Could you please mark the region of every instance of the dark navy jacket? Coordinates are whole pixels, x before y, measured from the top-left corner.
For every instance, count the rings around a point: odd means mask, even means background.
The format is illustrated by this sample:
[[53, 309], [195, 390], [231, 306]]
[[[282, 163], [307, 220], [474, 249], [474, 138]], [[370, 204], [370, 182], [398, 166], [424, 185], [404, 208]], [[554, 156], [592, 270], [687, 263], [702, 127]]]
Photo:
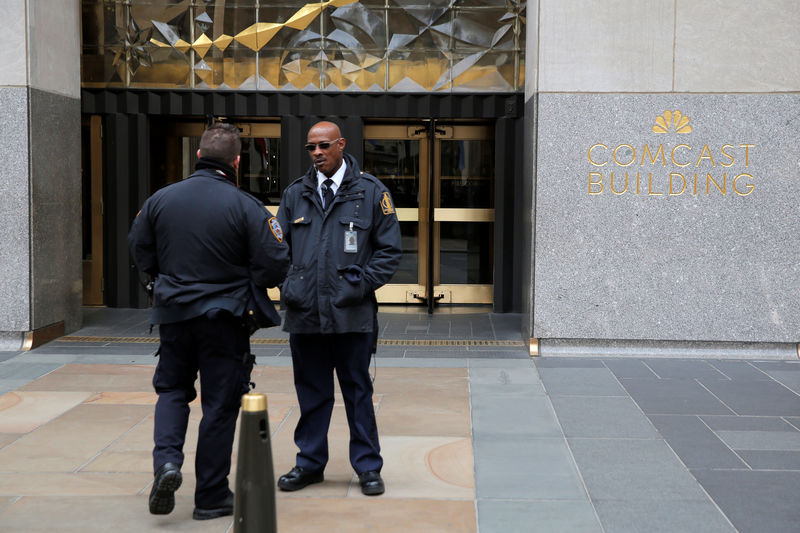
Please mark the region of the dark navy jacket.
[[171, 323], [199, 316], [214, 308], [226, 309], [236, 316], [242, 315], [248, 298], [250, 281], [263, 288], [276, 286], [284, 279], [289, 263], [288, 249], [277, 221], [258, 199], [237, 188], [220, 170], [204, 167], [185, 179], [159, 190], [148, 199], [134, 221], [128, 237], [130, 253], [138, 268], [156, 277], [153, 300], [153, 323]]
[[[323, 212], [319, 194], [316, 169], [312, 166], [306, 174], [288, 186], [282, 196], [278, 217], [291, 251], [291, 267], [281, 290], [281, 303], [286, 312], [283, 329], [292, 333], [325, 333], [372, 332], [375, 326], [377, 308], [374, 291], [389, 281], [398, 267], [402, 251], [399, 223], [388, 189], [375, 177], [361, 171], [352, 155], [344, 154], [347, 170], [330, 208]], [[346, 253], [344, 239], [351, 226], [357, 234], [357, 253]]]

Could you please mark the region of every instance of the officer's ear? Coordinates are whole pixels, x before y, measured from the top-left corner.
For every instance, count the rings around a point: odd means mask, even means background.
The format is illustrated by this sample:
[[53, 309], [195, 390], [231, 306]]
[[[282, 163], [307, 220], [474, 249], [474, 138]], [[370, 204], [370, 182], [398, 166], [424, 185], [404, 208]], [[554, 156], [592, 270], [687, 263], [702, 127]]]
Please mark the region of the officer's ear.
[[201, 152], [198, 148], [197, 153], [197, 155], [198, 159], [203, 157], [202, 156]]
[[232, 167], [233, 167], [235, 171], [238, 171], [241, 157], [240, 155], [237, 155], [235, 159], [232, 163]]

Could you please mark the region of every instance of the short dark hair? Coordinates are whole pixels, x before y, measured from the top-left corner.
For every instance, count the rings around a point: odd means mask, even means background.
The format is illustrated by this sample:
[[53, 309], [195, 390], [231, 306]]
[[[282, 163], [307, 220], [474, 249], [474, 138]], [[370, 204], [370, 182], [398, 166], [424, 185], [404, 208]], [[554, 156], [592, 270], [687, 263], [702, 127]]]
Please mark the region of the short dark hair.
[[241, 141], [238, 128], [235, 125], [227, 123], [216, 123], [208, 128], [203, 134], [201, 138], [199, 148], [202, 157], [219, 161], [228, 164], [232, 163], [241, 152]]

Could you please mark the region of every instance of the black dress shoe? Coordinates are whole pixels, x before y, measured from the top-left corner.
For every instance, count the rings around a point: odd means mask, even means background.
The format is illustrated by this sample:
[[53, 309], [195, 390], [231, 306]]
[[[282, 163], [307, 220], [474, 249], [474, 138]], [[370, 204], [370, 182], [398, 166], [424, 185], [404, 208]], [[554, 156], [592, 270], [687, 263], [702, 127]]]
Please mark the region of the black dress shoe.
[[384, 483], [378, 471], [370, 471], [358, 474], [360, 486], [363, 494], [370, 496], [379, 495], [384, 493], [385, 489]]
[[198, 520], [207, 520], [225, 516], [229, 516], [233, 514], [234, 510], [234, 495], [230, 494], [225, 500], [218, 505], [208, 508], [195, 507], [193, 514], [193, 519]]
[[277, 484], [280, 489], [284, 491], [294, 491], [302, 489], [311, 484], [323, 482], [324, 478], [323, 471], [308, 471], [301, 467], [295, 466], [291, 471], [280, 477]]
[[180, 467], [172, 463], [165, 463], [156, 471], [153, 484], [149, 498], [149, 510], [151, 514], [169, 514], [174, 508], [175, 502], [174, 493], [180, 486], [182, 482], [182, 476], [180, 471]]

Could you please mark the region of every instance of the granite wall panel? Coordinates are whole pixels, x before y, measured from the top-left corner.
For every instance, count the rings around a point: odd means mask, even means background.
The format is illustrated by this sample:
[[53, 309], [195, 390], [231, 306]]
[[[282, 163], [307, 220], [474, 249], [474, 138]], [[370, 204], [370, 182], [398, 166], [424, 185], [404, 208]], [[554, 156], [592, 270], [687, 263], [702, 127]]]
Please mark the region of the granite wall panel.
[[32, 258], [33, 330], [64, 320], [67, 332], [80, 326], [80, 307], [82, 300], [82, 229], [81, 164], [80, 115], [80, 100], [47, 92], [32, 89], [30, 112], [31, 144], [30, 149], [31, 169], [32, 243], [31, 254]]
[[29, 201], [28, 102], [28, 91], [24, 88], [0, 88], [0, 115], [3, 125], [0, 129], [0, 159], [3, 163], [3, 178], [0, 182], [0, 332], [29, 330], [30, 323], [29, 222], [30, 218]]
[[541, 0], [539, 7], [539, 48], [538, 52], [539, 78], [538, 90], [547, 92], [582, 91], [602, 92], [615, 91], [655, 92], [672, 90], [674, 26], [674, 0], [614, 0], [599, 2], [592, 0], [577, 0], [566, 2], [559, 0]]
[[800, 264], [797, 251], [800, 247], [800, 145], [796, 142], [800, 123], [800, 94], [725, 95], [539, 94], [536, 149], [533, 338], [775, 342], [797, 342], [800, 337]]
[[27, 61], [26, 0], [5, 0], [0, 3], [0, 18], [3, 22], [2, 31], [0, 31], [0, 50], [2, 54], [0, 58], [0, 86], [24, 86], [28, 83]]
[[81, 11], [80, 0], [37, 0], [28, 2], [29, 49], [28, 54], [30, 65], [30, 87], [40, 90], [76, 98], [80, 98]]
[[720, 0], [712, 1], [678, 0], [676, 6], [675, 71], [675, 90], [683, 92], [751, 92], [800, 91], [800, 4], [795, 0], [775, 0], [768, 2], [753, 2], [745, 0]]

